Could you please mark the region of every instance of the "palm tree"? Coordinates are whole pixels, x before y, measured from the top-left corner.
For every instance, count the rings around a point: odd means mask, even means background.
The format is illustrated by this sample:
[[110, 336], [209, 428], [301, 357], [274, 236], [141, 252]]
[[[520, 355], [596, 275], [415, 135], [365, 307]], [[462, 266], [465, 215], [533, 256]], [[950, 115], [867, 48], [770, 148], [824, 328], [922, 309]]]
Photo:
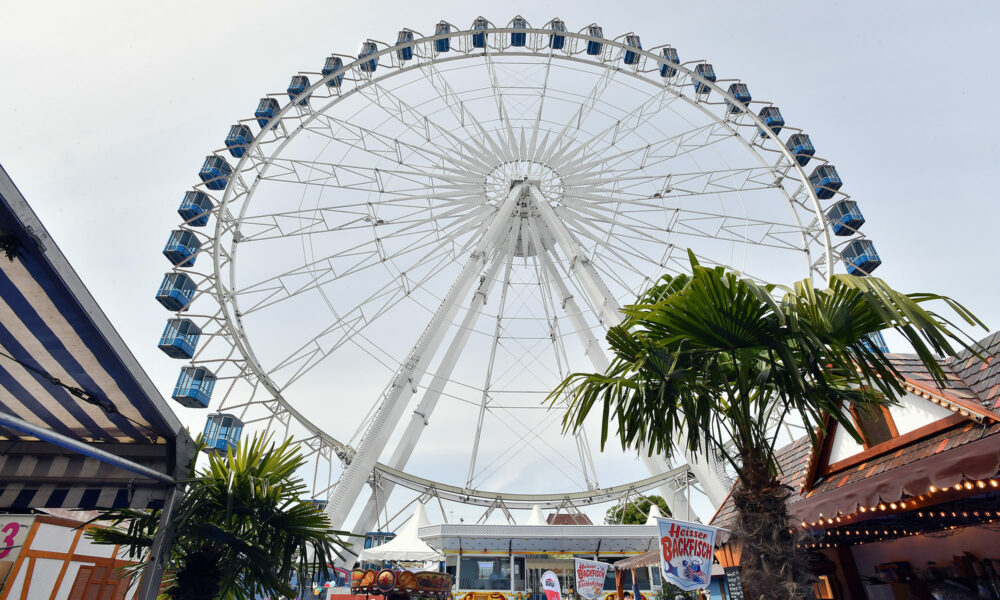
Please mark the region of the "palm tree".
[[624, 506], [615, 506], [607, 510], [605, 516], [605, 524], [614, 525], [618, 524], [629, 525], [641, 525], [646, 522], [652, 506], [656, 506], [662, 515], [667, 517], [671, 516], [671, 512], [665, 500], [659, 495], [652, 494], [639, 497], [630, 501]]
[[[313, 503], [302, 499], [308, 488], [295, 474], [306, 462], [289, 440], [279, 445], [272, 443], [269, 436], [257, 435], [225, 454], [210, 454], [207, 467], [193, 475], [175, 516], [176, 535], [169, 553], [166, 594], [176, 600], [213, 600], [217, 598], [250, 599], [263, 596], [294, 598], [296, 591], [289, 585], [294, 572], [301, 581], [309, 580], [311, 575], [327, 576], [327, 566], [341, 543], [323, 511]], [[92, 537], [100, 543], [123, 545], [129, 559], [137, 561], [132, 570], [138, 571], [146, 561], [160, 515], [158, 511], [124, 509], [105, 512], [97, 519], [112, 522], [109, 528], [89, 530]]]
[[943, 384], [944, 374], [934, 355], [953, 355], [953, 343], [966, 349], [971, 346], [949, 321], [923, 307], [929, 301], [942, 301], [968, 325], [983, 324], [958, 303], [939, 295], [898, 293], [880, 279], [834, 275], [828, 289], [816, 290], [809, 279], [788, 288], [761, 283], [721, 267], [701, 267], [689, 251], [693, 275], [665, 276], [634, 304], [624, 309], [625, 321], [609, 330], [607, 339], [615, 356], [606, 373], [573, 373], [548, 397], [551, 403], [569, 396], [569, 407], [563, 421], [565, 431], [576, 431], [597, 404], [602, 410], [602, 448], [613, 432], [624, 449], [648, 447], [649, 452], [672, 454], [677, 446], [711, 452], [729, 463], [739, 478], [732, 498], [738, 515], [734, 533], [743, 545], [741, 564], [747, 598], [807, 598], [809, 575], [803, 558], [796, 550], [796, 527], [790, 522], [785, 504], [792, 490], [779, 484], [775, 450], [778, 428], [793, 412], [799, 415], [815, 441], [828, 416], [860, 441], [847, 407], [868, 411], [902, 397], [901, 375], [869, 336], [891, 327], [908, 340], [932, 375]]

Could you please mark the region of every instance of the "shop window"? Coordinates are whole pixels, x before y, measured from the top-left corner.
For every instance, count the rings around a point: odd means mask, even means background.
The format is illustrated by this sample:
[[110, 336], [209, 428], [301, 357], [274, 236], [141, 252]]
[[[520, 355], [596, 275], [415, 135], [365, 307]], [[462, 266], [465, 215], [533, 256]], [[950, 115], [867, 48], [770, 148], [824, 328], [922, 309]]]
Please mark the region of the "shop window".
[[506, 557], [462, 557], [459, 572], [461, 580], [459, 589], [495, 590], [511, 590], [510, 558]]

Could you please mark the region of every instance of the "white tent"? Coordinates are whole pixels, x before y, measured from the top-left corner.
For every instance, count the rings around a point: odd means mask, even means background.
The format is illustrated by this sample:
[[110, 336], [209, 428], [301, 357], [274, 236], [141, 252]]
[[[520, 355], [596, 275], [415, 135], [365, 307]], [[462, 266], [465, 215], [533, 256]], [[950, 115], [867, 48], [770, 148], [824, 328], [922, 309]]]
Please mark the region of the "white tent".
[[662, 518], [663, 516], [659, 508], [656, 504], [651, 503], [649, 513], [645, 525], [657, 525], [656, 518]]
[[536, 504], [534, 505], [530, 514], [525, 524], [528, 525], [546, 525], [548, 524], [545, 518], [542, 514], [540, 506]]
[[357, 558], [362, 561], [439, 561], [444, 560], [444, 555], [419, 538], [418, 533], [419, 528], [430, 525], [426, 513], [422, 504], [418, 503], [416, 509], [411, 517], [399, 531], [396, 537], [390, 541], [380, 546], [362, 550]]

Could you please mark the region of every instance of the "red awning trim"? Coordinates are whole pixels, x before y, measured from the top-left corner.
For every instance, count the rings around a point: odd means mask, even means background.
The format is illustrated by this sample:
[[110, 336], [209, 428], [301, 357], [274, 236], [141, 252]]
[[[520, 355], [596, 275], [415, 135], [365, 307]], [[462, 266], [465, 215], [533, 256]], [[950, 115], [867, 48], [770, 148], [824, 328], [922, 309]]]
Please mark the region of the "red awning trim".
[[788, 505], [789, 512], [794, 518], [809, 521], [815, 520], [821, 515], [828, 517], [855, 512], [861, 506], [869, 507], [884, 502], [895, 502], [903, 499], [904, 494], [912, 498], [927, 493], [931, 485], [941, 489], [953, 486], [967, 479], [976, 480], [995, 477], [1000, 469], [1000, 435], [993, 435], [836, 489], [793, 502]]

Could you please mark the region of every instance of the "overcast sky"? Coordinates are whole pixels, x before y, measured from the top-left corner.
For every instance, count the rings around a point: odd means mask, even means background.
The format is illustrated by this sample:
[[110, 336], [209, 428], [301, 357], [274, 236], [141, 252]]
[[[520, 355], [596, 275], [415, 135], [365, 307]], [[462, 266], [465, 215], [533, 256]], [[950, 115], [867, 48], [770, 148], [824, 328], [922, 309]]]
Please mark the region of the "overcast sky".
[[[263, 93], [284, 90], [292, 72], [317, 69], [330, 52], [351, 53], [364, 37], [392, 41], [402, 26], [429, 34], [440, 18], [463, 26], [481, 14], [501, 24], [520, 12], [535, 26], [559, 16], [574, 30], [596, 20], [610, 38], [634, 29], [647, 47], [670, 42], [686, 60], [707, 58], [721, 78], [740, 77], [749, 84], [755, 99], [774, 100], [789, 123], [807, 130], [822, 154], [832, 160], [869, 222], [863, 227], [885, 261], [877, 273], [901, 290], [946, 292], [967, 305], [992, 328], [1000, 327], [1000, 282], [994, 267], [1000, 122], [995, 64], [1000, 44], [999, 2], [703, 2], [647, 1], [617, 2], [520, 0], [506, 3], [442, 2], [227, 2], [181, 1], [154, 3], [97, 0], [88, 2], [6, 2], [0, 22], [0, 160], [157, 385], [169, 396], [178, 366], [155, 348], [165, 313], [152, 297], [167, 266], [161, 253], [184, 190], [194, 184], [204, 155], [220, 146], [230, 124], [251, 114]], [[200, 430], [205, 413], [178, 409], [185, 422]]]

